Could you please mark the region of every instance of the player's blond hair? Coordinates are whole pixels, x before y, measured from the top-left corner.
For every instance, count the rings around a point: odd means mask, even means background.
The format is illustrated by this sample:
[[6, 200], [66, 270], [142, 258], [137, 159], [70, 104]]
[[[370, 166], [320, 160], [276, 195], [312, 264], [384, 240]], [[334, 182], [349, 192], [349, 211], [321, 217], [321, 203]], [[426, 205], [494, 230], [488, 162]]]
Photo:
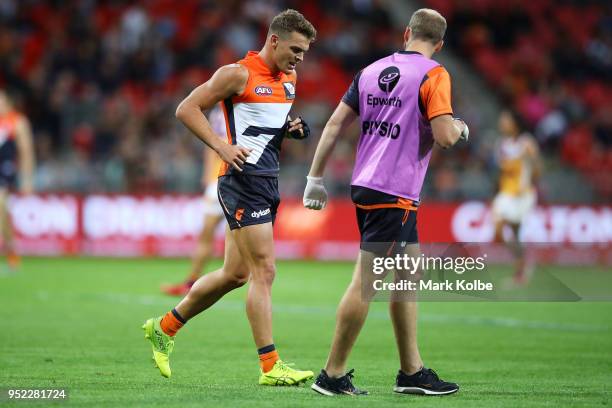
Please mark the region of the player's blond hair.
[[430, 42], [436, 44], [444, 38], [447, 26], [446, 20], [440, 13], [435, 10], [427, 8], [423, 8], [414, 12], [409, 23], [413, 39], [418, 39]]
[[293, 9], [287, 9], [274, 17], [269, 29], [269, 34], [273, 33], [279, 36], [283, 37], [293, 32], [297, 32], [303, 35], [311, 41], [315, 40], [317, 32], [313, 25], [300, 13]]

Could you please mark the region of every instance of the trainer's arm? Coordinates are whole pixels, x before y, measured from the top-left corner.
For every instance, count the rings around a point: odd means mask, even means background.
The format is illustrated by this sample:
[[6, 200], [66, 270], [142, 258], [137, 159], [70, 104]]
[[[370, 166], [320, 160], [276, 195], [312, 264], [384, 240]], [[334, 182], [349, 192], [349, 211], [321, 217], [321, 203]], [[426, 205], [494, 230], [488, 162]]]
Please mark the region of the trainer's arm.
[[433, 137], [436, 143], [445, 149], [453, 146], [459, 139], [466, 125], [462, 120], [453, 118], [450, 114], [445, 114], [434, 117], [430, 122], [432, 129]]
[[176, 117], [197, 137], [216, 152], [226, 162], [241, 172], [241, 168], [249, 154], [250, 150], [244, 147], [231, 145], [225, 142], [215, 134], [203, 112], [213, 107], [216, 103], [229, 97], [243, 92], [248, 80], [248, 70], [237, 63], [219, 68], [209, 80], [192, 91], [178, 106], [176, 112]]
[[324, 129], [316, 150], [309, 174], [309, 177], [322, 177], [328, 160], [336, 144], [338, 137], [353, 121], [357, 117], [357, 113], [348, 105], [341, 101], [328, 121]]
[[443, 148], [448, 148], [454, 145], [460, 138], [465, 128], [466, 131], [465, 138], [468, 132], [465, 123], [461, 120], [452, 118], [453, 110], [451, 104], [451, 77], [444, 67], [438, 66], [430, 70], [425, 77], [419, 89], [419, 95], [420, 101], [425, 109], [424, 113], [429, 120], [431, 125], [434, 141]]
[[34, 192], [34, 183], [33, 179], [34, 175], [35, 160], [30, 123], [25, 117], [21, 117], [18, 122], [16, 128], [16, 136], [15, 141], [18, 152], [19, 162], [20, 191], [25, 194], [30, 194]]

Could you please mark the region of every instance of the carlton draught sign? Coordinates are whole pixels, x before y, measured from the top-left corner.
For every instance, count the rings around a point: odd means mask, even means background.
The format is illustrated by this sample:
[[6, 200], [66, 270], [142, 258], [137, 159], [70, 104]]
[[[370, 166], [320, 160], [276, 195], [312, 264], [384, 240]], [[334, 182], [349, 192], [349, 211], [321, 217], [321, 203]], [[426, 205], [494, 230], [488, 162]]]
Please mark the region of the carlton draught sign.
[[[12, 196], [10, 200], [10, 213], [15, 230], [17, 248], [23, 254], [40, 255], [153, 256], [186, 256], [190, 254], [203, 221], [203, 202], [200, 196], [171, 195], [153, 196], [119, 195], [93, 195], [82, 197], [63, 194], [42, 194], [44, 195]], [[359, 247], [354, 207], [349, 200], [332, 200], [322, 212], [304, 209], [300, 199], [283, 199], [276, 221], [275, 230], [276, 255], [281, 258], [338, 259], [354, 260]], [[602, 249], [609, 248], [612, 241], [612, 208], [608, 206], [577, 206], [552, 205], [539, 207], [526, 218], [521, 234], [522, 241], [568, 245], [583, 243]], [[421, 242], [490, 242], [493, 237], [493, 222], [487, 203], [474, 201], [458, 204], [436, 203], [423, 203], [419, 209], [418, 218], [419, 235]], [[222, 255], [224, 225], [217, 232], [216, 251]]]

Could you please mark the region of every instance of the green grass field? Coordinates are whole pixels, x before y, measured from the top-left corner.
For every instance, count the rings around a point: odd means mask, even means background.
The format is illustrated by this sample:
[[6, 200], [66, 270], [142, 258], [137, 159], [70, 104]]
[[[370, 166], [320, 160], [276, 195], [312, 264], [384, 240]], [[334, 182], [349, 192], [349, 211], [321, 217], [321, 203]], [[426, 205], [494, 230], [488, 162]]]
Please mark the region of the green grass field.
[[[140, 326], [146, 318], [162, 314], [174, 306], [177, 300], [158, 293], [159, 283], [182, 279], [189, 263], [185, 260], [34, 259], [25, 259], [20, 273], [0, 276], [0, 388], [68, 388], [70, 406], [152, 407], [156, 406], [241, 407], [344, 407], [429, 406], [433, 407], [610, 406], [612, 376], [612, 303], [421, 303], [419, 337], [423, 359], [445, 379], [461, 383], [460, 393], [446, 397], [403, 396], [391, 392], [398, 366], [392, 331], [384, 303], [373, 304], [369, 318], [348, 365], [356, 369], [356, 384], [371, 391], [370, 396], [325, 398], [305, 387], [275, 388], [257, 386], [258, 362], [244, 310], [245, 288], [241, 288], [192, 321], [179, 333], [172, 358], [173, 378], [164, 380], [153, 366], [149, 344], [144, 341]], [[326, 359], [334, 325], [335, 308], [350, 278], [352, 265], [345, 263], [279, 262], [274, 291], [274, 316], [275, 342], [283, 359], [318, 372]], [[28, 406], [28, 402], [17, 402], [15, 406]]]

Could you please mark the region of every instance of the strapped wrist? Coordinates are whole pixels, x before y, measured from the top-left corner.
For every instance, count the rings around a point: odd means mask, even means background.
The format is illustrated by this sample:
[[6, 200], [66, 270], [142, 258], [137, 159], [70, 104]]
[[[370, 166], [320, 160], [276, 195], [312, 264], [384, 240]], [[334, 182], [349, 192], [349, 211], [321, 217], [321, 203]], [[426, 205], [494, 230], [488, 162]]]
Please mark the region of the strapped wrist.
[[307, 176], [307, 180], [310, 182], [312, 182], [319, 183], [323, 181], [323, 177], [321, 176], [318, 177], [314, 176]]

